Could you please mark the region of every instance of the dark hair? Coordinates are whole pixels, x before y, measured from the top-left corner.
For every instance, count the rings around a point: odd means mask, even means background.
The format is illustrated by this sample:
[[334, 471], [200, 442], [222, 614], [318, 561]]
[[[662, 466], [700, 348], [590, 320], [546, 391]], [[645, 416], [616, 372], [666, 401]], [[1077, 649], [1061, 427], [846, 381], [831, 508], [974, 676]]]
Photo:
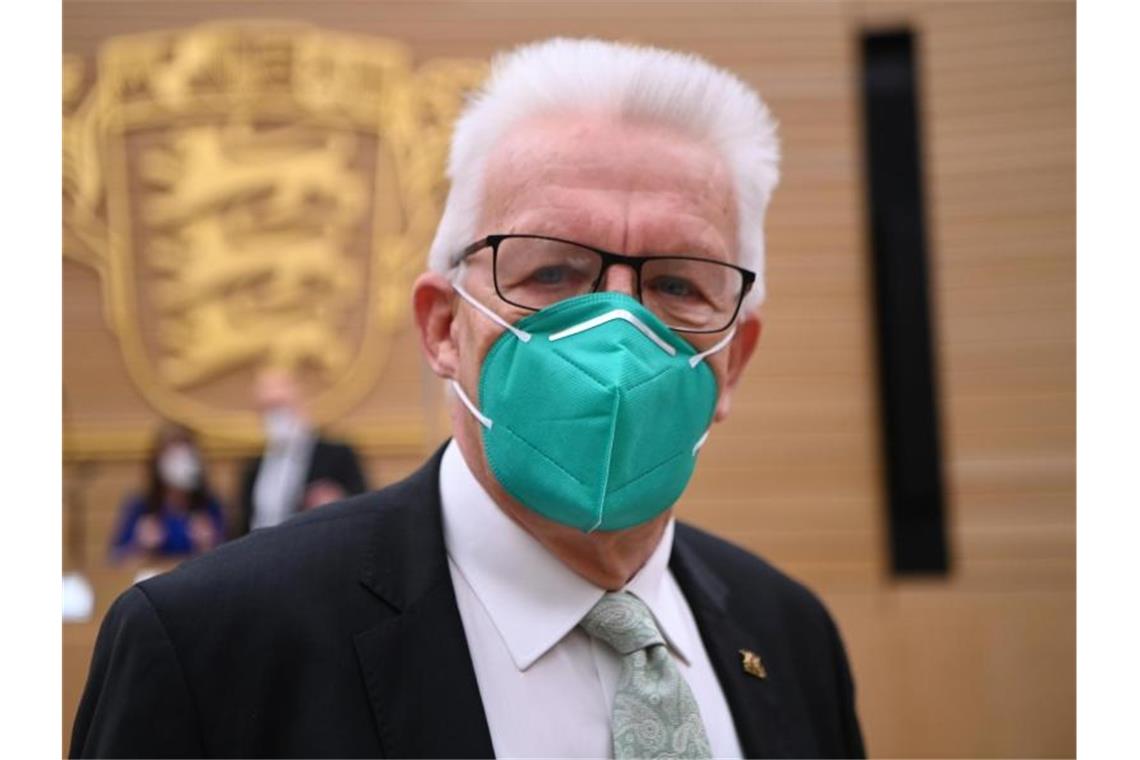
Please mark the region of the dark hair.
[[[173, 444], [183, 444], [191, 446], [201, 461], [201, 453], [195, 434], [184, 426], [172, 423], [164, 423], [157, 431], [145, 464], [147, 486], [144, 498], [144, 514], [158, 514], [162, 509], [168, 489], [159, 472], [159, 460], [163, 452]], [[202, 467], [197, 485], [190, 493], [189, 511], [206, 510], [210, 501], [210, 492], [206, 479], [204, 466]]]

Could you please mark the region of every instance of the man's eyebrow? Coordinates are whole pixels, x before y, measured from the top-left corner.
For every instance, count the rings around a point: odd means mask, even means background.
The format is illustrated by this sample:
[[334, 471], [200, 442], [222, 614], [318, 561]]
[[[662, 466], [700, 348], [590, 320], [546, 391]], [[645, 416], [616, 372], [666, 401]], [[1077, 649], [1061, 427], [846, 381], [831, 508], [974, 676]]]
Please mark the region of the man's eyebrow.
[[696, 242], [694, 243], [680, 243], [663, 249], [647, 250], [642, 253], [635, 253], [630, 255], [686, 256], [690, 256], [720, 261], [732, 261], [731, 251], [705, 242]]

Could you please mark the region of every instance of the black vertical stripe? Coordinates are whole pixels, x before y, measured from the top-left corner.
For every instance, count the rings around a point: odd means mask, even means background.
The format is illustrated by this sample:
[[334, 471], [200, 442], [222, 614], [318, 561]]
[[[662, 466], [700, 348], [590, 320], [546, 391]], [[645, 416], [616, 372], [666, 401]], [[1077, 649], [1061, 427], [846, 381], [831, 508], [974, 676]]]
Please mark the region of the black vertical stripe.
[[947, 573], [949, 565], [944, 512], [944, 489], [941, 458], [934, 347], [930, 308], [915, 42], [910, 30], [866, 33], [862, 38], [864, 120], [869, 226], [874, 278], [880, 401], [892, 565], [894, 573]]

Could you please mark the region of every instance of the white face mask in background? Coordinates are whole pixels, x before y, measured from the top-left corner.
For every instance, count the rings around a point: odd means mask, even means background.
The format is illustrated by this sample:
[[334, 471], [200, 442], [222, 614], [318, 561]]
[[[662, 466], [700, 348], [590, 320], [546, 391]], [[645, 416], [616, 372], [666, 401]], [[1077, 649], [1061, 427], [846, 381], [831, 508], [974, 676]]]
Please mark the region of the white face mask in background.
[[195, 452], [191, 447], [183, 445], [176, 445], [168, 448], [161, 454], [158, 463], [159, 476], [168, 487], [183, 490], [191, 490], [199, 485], [201, 474], [201, 465]]
[[262, 417], [262, 424], [265, 435], [270, 444], [280, 444], [289, 442], [298, 436], [303, 432], [303, 426], [299, 418], [290, 409], [280, 407], [267, 410]]

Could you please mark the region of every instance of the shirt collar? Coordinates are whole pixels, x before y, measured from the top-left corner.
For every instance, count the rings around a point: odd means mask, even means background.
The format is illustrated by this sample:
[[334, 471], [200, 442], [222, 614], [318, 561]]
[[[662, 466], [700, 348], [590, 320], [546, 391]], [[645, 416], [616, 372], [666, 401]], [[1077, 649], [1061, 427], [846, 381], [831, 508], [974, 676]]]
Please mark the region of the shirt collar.
[[[572, 571], [498, 507], [471, 471], [454, 439], [446, 448], [441, 462], [440, 485], [445, 543], [449, 557], [482, 604], [520, 671], [527, 669], [571, 631], [606, 592]], [[636, 595], [650, 608], [670, 648], [686, 661], [694, 643], [688, 639], [676, 593], [670, 593], [670, 586], [676, 584], [668, 573], [674, 526], [672, 518], [648, 561], [623, 589]]]

